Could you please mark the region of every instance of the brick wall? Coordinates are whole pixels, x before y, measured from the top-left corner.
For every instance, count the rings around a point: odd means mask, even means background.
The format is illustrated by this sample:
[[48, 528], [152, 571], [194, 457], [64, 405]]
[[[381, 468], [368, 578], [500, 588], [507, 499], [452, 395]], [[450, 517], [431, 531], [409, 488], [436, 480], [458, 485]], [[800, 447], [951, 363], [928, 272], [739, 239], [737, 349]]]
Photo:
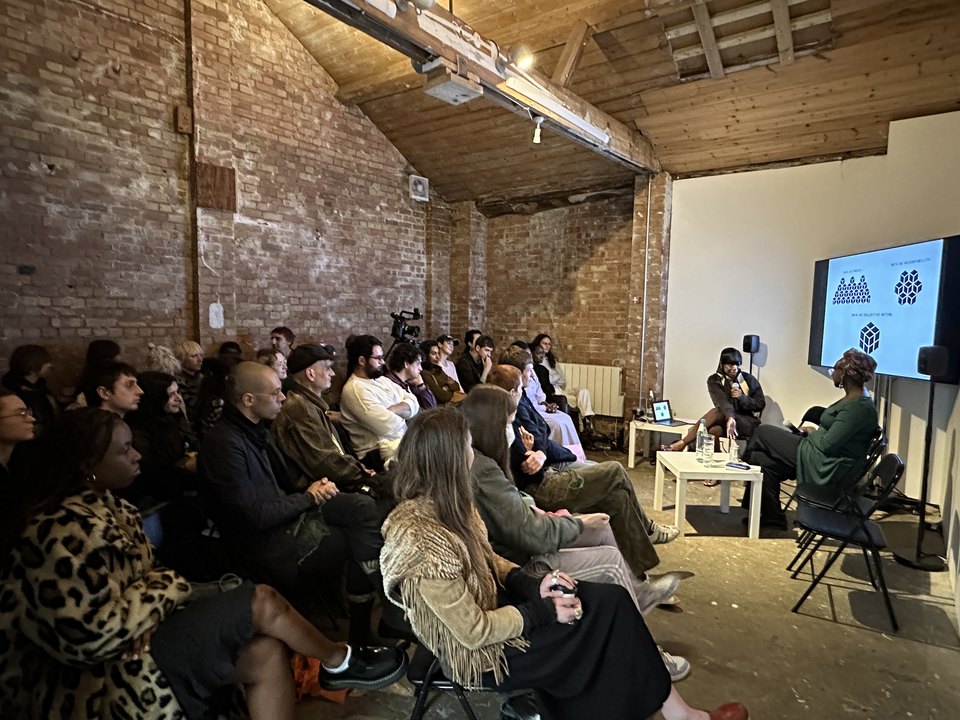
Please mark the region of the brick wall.
[[144, 350], [149, 339], [184, 336], [193, 311], [187, 268], [186, 142], [172, 130], [172, 106], [185, 98], [182, 0], [157, 0], [150, 9], [137, 9], [124, 2], [72, 2], [68, 0], [5, 0], [0, 7], [0, 73], [2, 77], [0, 161], [0, 356], [26, 341], [44, 344], [56, 354], [63, 382], [69, 384], [85, 343], [95, 336], [112, 336], [128, 349]]
[[[236, 337], [250, 350], [267, 344], [269, 329], [283, 322], [303, 340], [322, 339], [340, 346], [350, 332], [372, 332], [388, 339], [391, 311], [425, 306], [427, 207], [408, 199], [409, 164], [363, 114], [334, 100], [335, 84], [263, 3], [252, 0], [194, 0], [186, 19], [183, 0], [159, 0], [146, 4], [106, 0], [5, 0], [0, 9], [3, 132], [0, 136], [0, 320], [0, 356], [23, 342], [40, 342], [54, 351], [63, 372], [60, 384], [69, 384], [85, 344], [92, 336], [115, 337], [133, 362], [141, 361], [147, 341], [175, 344], [199, 329], [205, 347]], [[236, 170], [237, 213], [203, 208], [196, 212], [197, 242], [192, 233], [190, 141], [199, 161]], [[173, 132], [175, 105], [193, 106], [195, 124], [193, 138]], [[449, 223], [441, 206], [434, 217], [434, 264], [443, 267], [443, 236]], [[221, 331], [208, 327], [208, 304], [220, 300], [227, 321]], [[442, 287], [432, 287], [432, 305], [444, 306]]]
[[510, 215], [491, 219], [488, 224], [488, 293], [486, 330], [503, 346], [518, 338], [529, 341], [540, 332], [547, 332], [554, 341], [558, 356], [565, 361], [604, 365], [622, 364], [626, 348], [628, 303], [624, 289], [629, 282], [633, 197], [624, 196], [545, 212], [530, 216]]

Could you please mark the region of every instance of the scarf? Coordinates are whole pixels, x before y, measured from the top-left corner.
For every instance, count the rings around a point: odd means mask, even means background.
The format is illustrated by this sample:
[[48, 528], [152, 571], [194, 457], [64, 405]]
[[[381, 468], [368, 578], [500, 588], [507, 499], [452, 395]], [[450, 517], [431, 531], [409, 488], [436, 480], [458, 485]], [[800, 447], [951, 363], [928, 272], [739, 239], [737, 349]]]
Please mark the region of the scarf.
[[[522, 637], [472, 650], [462, 645], [427, 605], [417, 591], [417, 579], [463, 579], [478, 606], [486, 612], [497, 608], [497, 587], [492, 567], [473, 568], [466, 544], [438, 518], [435, 504], [429, 498], [421, 497], [405, 501], [396, 507], [384, 523], [382, 530], [385, 541], [380, 560], [385, 592], [390, 601], [403, 608], [416, 635], [440, 660], [447, 675], [468, 689], [483, 689], [482, 674], [491, 670], [496, 684], [500, 684], [509, 672], [504, 650], [505, 645], [524, 649], [529, 645]], [[486, 539], [486, 528], [475, 508], [471, 520], [471, 529], [480, 538], [491, 558], [493, 553]]]

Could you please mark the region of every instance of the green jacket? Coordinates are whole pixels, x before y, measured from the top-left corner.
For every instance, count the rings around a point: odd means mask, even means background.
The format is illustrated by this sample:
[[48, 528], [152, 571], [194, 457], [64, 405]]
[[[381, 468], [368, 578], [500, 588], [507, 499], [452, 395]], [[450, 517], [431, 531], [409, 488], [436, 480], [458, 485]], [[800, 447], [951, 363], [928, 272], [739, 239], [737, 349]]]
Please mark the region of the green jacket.
[[857, 464], [863, 462], [878, 424], [877, 410], [872, 399], [863, 397], [847, 401], [838, 401], [824, 411], [819, 428], [800, 442], [797, 455], [797, 477], [799, 485], [820, 489], [825, 496], [835, 496], [838, 485]]

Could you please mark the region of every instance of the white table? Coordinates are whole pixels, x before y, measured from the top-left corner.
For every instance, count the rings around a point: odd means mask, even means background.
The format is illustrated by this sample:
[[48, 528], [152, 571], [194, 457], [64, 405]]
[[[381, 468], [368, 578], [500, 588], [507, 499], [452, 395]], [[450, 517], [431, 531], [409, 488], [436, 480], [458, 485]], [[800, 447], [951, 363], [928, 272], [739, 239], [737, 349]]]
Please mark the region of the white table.
[[688, 481], [705, 480], [721, 480], [721, 512], [729, 513], [730, 484], [736, 480], [750, 484], [750, 505], [748, 529], [748, 536], [756, 540], [759, 536], [762, 483], [762, 474], [759, 466], [751, 466], [750, 471], [727, 468], [725, 464], [719, 465], [719, 460], [715, 461], [719, 467], [709, 466], [697, 461], [695, 453], [661, 451], [656, 454], [656, 467], [654, 501], [654, 510], [663, 510], [665, 470], [671, 472], [676, 478], [675, 524], [680, 528], [681, 537], [684, 533], [687, 486]]
[[693, 423], [670, 426], [648, 421], [636, 419], [630, 422], [630, 430], [628, 444], [628, 468], [635, 468], [635, 462], [637, 432], [644, 432], [644, 456], [649, 457], [651, 451], [650, 444], [651, 432], [657, 432], [672, 435], [684, 436], [693, 428]]

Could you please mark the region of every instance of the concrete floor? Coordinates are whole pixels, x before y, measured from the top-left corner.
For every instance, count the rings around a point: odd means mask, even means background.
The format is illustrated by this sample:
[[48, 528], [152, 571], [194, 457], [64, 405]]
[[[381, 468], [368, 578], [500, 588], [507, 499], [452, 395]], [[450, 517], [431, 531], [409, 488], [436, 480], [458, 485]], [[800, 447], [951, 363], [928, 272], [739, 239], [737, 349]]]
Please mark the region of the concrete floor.
[[[708, 709], [732, 699], [747, 703], [753, 718], [772, 720], [832, 720], [839, 717], [864, 720], [960, 718], [960, 637], [947, 573], [931, 574], [903, 567], [884, 554], [884, 570], [901, 630], [892, 634], [881, 595], [870, 587], [861, 554], [847, 551], [796, 615], [789, 610], [808, 585], [808, 579], [791, 580], [784, 568], [795, 553], [794, 534], [762, 531], [760, 541], [747, 540], [741, 519], [746, 513], [736, 508], [727, 515], [719, 513], [719, 491], [693, 482], [688, 490], [687, 536], [658, 547], [662, 564], [654, 571], [687, 570], [693, 575], [681, 584], [679, 607], [651, 612], [646, 619], [656, 639], [670, 652], [688, 657], [694, 671], [677, 687], [690, 704]], [[351, 694], [343, 705], [311, 699], [298, 706], [297, 720], [344, 718], [395, 720], [408, 719], [413, 703], [410, 686], [404, 681], [379, 692]], [[642, 461], [630, 474], [643, 505], [652, 509], [653, 467]], [[916, 524], [894, 516], [883, 523], [889, 544], [909, 546]], [[489, 693], [470, 693], [469, 698], [481, 720], [496, 720], [499, 716], [497, 699]], [[464, 718], [455, 698], [443, 697], [429, 707], [426, 718]], [[662, 513], [650, 513], [662, 522], [673, 522], [672, 502]], [[624, 454], [594, 454], [591, 459], [627, 461]], [[665, 492], [670, 499], [676, 487], [668, 481]]]

